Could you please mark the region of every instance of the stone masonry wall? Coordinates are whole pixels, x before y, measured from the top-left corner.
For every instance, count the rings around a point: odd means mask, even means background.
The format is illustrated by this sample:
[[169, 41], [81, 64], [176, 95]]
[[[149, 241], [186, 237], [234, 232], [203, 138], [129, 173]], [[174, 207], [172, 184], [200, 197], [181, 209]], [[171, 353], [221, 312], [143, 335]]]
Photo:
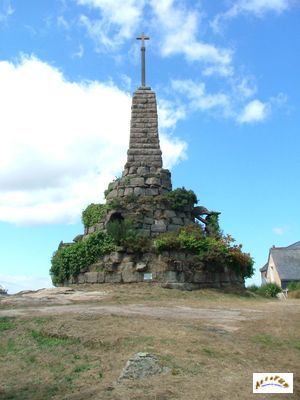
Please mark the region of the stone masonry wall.
[[147, 88], [140, 88], [133, 94], [131, 113], [130, 139], [129, 148], [127, 154], [128, 156], [124, 171], [124, 176], [125, 176], [137, 173], [137, 168], [146, 166], [147, 167], [152, 167], [152, 173], [156, 167], [156, 169], [162, 168], [162, 155], [159, 142], [158, 127], [157, 109], [155, 93]]
[[181, 211], [171, 209], [162, 201], [144, 197], [139, 197], [131, 199], [127, 198], [127, 201], [119, 202], [117, 207], [107, 212], [103, 219], [93, 226], [86, 229], [85, 234], [89, 234], [101, 230], [105, 230], [107, 223], [117, 214], [121, 215], [124, 219], [128, 219], [132, 221], [135, 228], [143, 235], [153, 237], [161, 233], [178, 230], [181, 227], [196, 223], [192, 213], [193, 207], [191, 206], [187, 206]]
[[104, 257], [96, 263], [90, 266], [88, 270], [79, 274], [76, 278], [71, 277], [64, 285], [72, 284], [115, 283], [135, 283], [144, 281], [144, 274], [148, 272], [152, 273], [152, 281], [160, 284], [164, 287], [169, 288], [187, 289], [188, 290], [210, 287], [221, 288], [235, 285], [243, 288], [244, 280], [233, 272], [228, 270], [220, 271], [206, 270], [197, 263], [189, 253], [174, 251], [166, 251], [161, 254], [151, 252], [140, 255], [126, 253], [122, 248]]

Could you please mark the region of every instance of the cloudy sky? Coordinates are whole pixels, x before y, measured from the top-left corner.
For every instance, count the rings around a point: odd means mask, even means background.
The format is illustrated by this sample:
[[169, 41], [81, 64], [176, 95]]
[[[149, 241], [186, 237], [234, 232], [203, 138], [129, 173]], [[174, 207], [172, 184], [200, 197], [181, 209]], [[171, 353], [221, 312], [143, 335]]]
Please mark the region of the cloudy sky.
[[[299, 177], [300, 156], [299, 117], [300, 95], [299, 86], [300, 56], [300, 0], [294, 0], [118, 0], [0, 0], [0, 166], [0, 283], [12, 291], [50, 286], [49, 272], [51, 255], [61, 240], [70, 241], [83, 230], [80, 220], [81, 212], [90, 202], [103, 202], [103, 193], [109, 182], [121, 173], [128, 145], [131, 95], [140, 83], [140, 43], [135, 39], [142, 31], [150, 36], [147, 46], [147, 82], [157, 94], [161, 142], [165, 167], [172, 169], [173, 187], [185, 187], [196, 192], [200, 204], [212, 210], [221, 211], [221, 225], [225, 233], [230, 233], [254, 258], [257, 271], [267, 259], [268, 250], [273, 244], [285, 246], [300, 240], [299, 213], [300, 196]], [[255, 273], [253, 282], [259, 283], [259, 272]]]

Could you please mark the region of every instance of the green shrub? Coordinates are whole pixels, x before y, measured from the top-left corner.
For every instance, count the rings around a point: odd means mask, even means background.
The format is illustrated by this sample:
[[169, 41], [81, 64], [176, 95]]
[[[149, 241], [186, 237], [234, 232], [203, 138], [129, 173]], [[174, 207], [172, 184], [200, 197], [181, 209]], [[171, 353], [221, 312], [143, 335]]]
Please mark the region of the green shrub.
[[123, 245], [124, 241], [135, 238], [137, 234], [135, 229], [134, 228], [132, 222], [129, 220], [125, 219], [123, 220], [116, 220], [110, 221], [107, 225], [107, 232], [110, 237], [114, 240], [115, 244], [119, 245]]
[[269, 298], [273, 298], [277, 296], [277, 294], [281, 292], [281, 288], [274, 283], [267, 283], [258, 288], [257, 293], [258, 294], [265, 297]]
[[246, 289], [254, 293], [257, 293], [259, 289], [259, 286], [258, 286], [254, 284], [252, 285], [247, 287]]
[[160, 252], [165, 250], [184, 249], [188, 250], [195, 251], [199, 239], [203, 238], [203, 232], [200, 227], [200, 225], [189, 225], [181, 228], [177, 231], [164, 233], [160, 235], [154, 239], [154, 247]]
[[186, 190], [183, 186], [182, 188], [178, 188], [163, 195], [162, 196], [162, 200], [166, 201], [169, 205], [171, 209], [179, 211], [184, 209], [187, 206], [192, 206], [198, 202], [197, 198], [195, 194], [192, 190]]
[[156, 238], [155, 238], [153, 243], [155, 248], [160, 252], [164, 251], [165, 250], [180, 249], [181, 245], [180, 240], [178, 236], [178, 232], [169, 232], [162, 234]]
[[109, 208], [109, 206], [105, 204], [97, 204], [91, 203], [82, 213], [82, 222], [85, 227], [90, 227], [94, 225], [100, 221], [102, 219]]
[[254, 273], [253, 266], [254, 262], [250, 255], [242, 252], [242, 245], [234, 245], [234, 240], [229, 236], [212, 237], [204, 234], [203, 231], [199, 225], [189, 225], [191, 226], [184, 227], [175, 232], [162, 234], [154, 240], [154, 247], [160, 252], [166, 250], [170, 250], [175, 249], [188, 251], [198, 256], [199, 261], [204, 265], [209, 268], [213, 267], [222, 270], [227, 267], [241, 276], [245, 278], [251, 277]]
[[233, 246], [228, 249], [227, 264], [228, 268], [240, 274], [245, 278], [249, 278], [254, 274], [254, 270], [253, 265], [254, 265], [254, 261], [250, 255], [241, 251], [241, 247], [237, 246]]
[[137, 253], [142, 254], [150, 251], [152, 247], [152, 240], [148, 237], [144, 236], [140, 234], [135, 235], [137, 236], [127, 238], [122, 241], [122, 246], [126, 248], [126, 250], [133, 253]]
[[92, 234], [82, 241], [66, 245], [60, 245], [57, 251], [52, 256], [50, 274], [54, 285], [62, 284], [67, 279], [71, 276], [77, 276], [80, 272], [82, 270], [86, 268], [97, 260], [97, 258], [113, 250], [115, 246], [111, 237], [103, 232], [97, 232]]

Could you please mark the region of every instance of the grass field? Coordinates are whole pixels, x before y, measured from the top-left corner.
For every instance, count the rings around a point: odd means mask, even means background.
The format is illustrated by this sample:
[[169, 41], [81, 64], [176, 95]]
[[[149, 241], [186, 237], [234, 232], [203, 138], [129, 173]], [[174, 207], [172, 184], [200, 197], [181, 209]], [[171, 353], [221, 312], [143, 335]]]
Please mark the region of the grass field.
[[[0, 396], [2, 400], [94, 399], [121, 400], [214, 399], [219, 400], [276, 399], [300, 399], [300, 298], [283, 301], [240, 296], [213, 290], [186, 292], [164, 289], [146, 284], [97, 286], [97, 290], [105, 291], [107, 295], [98, 302], [79, 302], [69, 305], [22, 307], [5, 305], [0, 307], [0, 359], [1, 365]], [[169, 373], [140, 380], [129, 380], [117, 385], [116, 381], [127, 360], [135, 353], [141, 351], [155, 354], [163, 365], [169, 367]], [[252, 372], [294, 372], [294, 395], [252, 395]], [[96, 290], [94, 286], [85, 290]]]

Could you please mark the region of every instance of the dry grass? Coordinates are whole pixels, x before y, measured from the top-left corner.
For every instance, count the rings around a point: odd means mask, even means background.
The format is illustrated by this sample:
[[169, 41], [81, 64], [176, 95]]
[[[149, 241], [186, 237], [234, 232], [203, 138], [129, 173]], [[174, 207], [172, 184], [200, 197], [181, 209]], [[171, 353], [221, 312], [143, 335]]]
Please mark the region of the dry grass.
[[[81, 312], [38, 316], [0, 317], [0, 357], [1, 365], [0, 398], [4, 400], [92, 399], [111, 400], [167, 400], [171, 399], [210, 400], [256, 399], [258, 395], [252, 395], [252, 372], [294, 372], [294, 394], [272, 397], [278, 399], [285, 398], [300, 399], [300, 320], [299, 315], [300, 301], [296, 299], [283, 302], [243, 297], [211, 290], [192, 292], [171, 291], [148, 285], [138, 285], [101, 286], [100, 290], [109, 290], [109, 295], [100, 304], [119, 305], [141, 304], [153, 307], [188, 307], [212, 310], [224, 310], [225, 316], [227, 311], [237, 310], [248, 319], [238, 319], [221, 325], [214, 321], [191, 318], [168, 317], [123, 315], [103, 315], [90, 313], [88, 309], [96, 304], [84, 304]], [[146, 351], [156, 354], [170, 370], [168, 374], [120, 384], [114, 384], [128, 358], [138, 351]], [[259, 395], [259, 399], [267, 399], [271, 396]]]

